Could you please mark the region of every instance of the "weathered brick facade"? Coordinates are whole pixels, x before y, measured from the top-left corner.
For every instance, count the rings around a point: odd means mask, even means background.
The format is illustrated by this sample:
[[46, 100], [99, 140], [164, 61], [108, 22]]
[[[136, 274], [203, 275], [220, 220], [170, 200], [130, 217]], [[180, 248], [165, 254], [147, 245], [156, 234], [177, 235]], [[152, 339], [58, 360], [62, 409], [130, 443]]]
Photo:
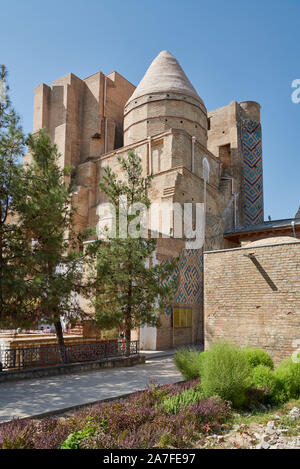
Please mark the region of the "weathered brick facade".
[[276, 362], [291, 355], [296, 350], [294, 341], [299, 340], [298, 349], [300, 345], [300, 242], [295, 239], [287, 238], [271, 238], [249, 244], [242, 248], [208, 252], [204, 254], [204, 313], [205, 349], [209, 348], [211, 344], [217, 340], [224, 340], [236, 343], [243, 346], [250, 345], [264, 348], [272, 355]]
[[[41, 85], [35, 90], [33, 133], [45, 126], [61, 155], [60, 166], [74, 165], [74, 184], [73, 203], [77, 209], [74, 228], [79, 231], [94, 227], [103, 219], [105, 223], [107, 213], [98, 212], [108, 199], [98, 186], [107, 165], [122, 178], [118, 157], [126, 156], [129, 150], [135, 150], [141, 159], [144, 176], [151, 173], [154, 178], [149, 195], [152, 205], [184, 208], [184, 204], [203, 206], [203, 218], [200, 223], [193, 217], [197, 233], [205, 236], [204, 249], [211, 250], [235, 247], [240, 245], [234, 240], [224, 238], [224, 233], [245, 226], [261, 223], [263, 218], [262, 148], [260, 118], [260, 105], [254, 101], [232, 102], [226, 106], [208, 113], [204, 103], [175, 58], [168, 51], [162, 51], [153, 61], [137, 88], [116, 72], [106, 75], [100, 72], [82, 80], [71, 73], [57, 80], [51, 86]], [[174, 299], [174, 308], [192, 312], [192, 322], [183, 326], [183, 319], [174, 327], [174, 311], [167, 310], [162, 316], [162, 328], [156, 329], [147, 327], [135, 332], [143, 347], [164, 348], [200, 342], [203, 338], [203, 256], [202, 243], [195, 249], [191, 249], [183, 233], [177, 236], [175, 218], [165, 211], [163, 216], [156, 207], [155, 212], [160, 225], [154, 230], [167, 236], [168, 240], [159, 240], [156, 254], [158, 262], [163, 262], [174, 256], [180, 256], [178, 271], [179, 287]], [[170, 225], [167, 230], [161, 225], [170, 217]], [[93, 334], [91, 326], [86, 333]]]

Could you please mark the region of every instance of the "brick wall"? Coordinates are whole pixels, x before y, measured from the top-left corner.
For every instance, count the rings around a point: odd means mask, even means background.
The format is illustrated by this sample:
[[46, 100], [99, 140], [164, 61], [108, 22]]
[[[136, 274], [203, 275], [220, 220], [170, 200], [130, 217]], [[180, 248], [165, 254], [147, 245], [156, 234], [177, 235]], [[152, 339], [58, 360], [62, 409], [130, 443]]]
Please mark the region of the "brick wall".
[[291, 355], [295, 350], [292, 342], [300, 338], [300, 243], [270, 244], [271, 240], [263, 240], [264, 245], [249, 246], [242, 248], [211, 252], [204, 254], [204, 299], [205, 345], [206, 350], [216, 340], [224, 340], [234, 342], [243, 346], [250, 345], [264, 348], [272, 355], [276, 362]]

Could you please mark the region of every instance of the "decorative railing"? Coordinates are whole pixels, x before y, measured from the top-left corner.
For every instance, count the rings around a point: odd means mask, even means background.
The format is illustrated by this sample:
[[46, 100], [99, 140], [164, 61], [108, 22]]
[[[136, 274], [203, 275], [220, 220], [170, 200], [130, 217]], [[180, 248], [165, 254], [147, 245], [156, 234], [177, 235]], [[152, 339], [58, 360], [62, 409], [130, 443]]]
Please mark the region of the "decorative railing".
[[64, 347], [54, 346], [43, 346], [31, 348], [0, 349], [0, 371], [13, 370], [17, 370], [62, 364], [86, 362], [118, 357], [137, 355], [139, 352], [139, 345], [138, 341], [131, 341], [126, 343], [125, 341], [112, 341], [110, 342], [105, 342], [85, 344], [81, 344], [65, 345]]

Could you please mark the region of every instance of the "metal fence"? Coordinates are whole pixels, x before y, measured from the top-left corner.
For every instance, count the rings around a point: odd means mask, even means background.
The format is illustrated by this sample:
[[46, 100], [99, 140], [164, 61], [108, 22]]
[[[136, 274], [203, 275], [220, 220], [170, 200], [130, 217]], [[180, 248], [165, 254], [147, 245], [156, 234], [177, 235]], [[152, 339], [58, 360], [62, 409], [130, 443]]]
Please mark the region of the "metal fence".
[[114, 341], [107, 342], [84, 344], [67, 345], [61, 348], [58, 346], [45, 346], [30, 348], [0, 349], [0, 371], [11, 370], [16, 370], [61, 364], [85, 362], [117, 357], [137, 355], [139, 351], [139, 345], [138, 341], [124, 342], [126, 341]]

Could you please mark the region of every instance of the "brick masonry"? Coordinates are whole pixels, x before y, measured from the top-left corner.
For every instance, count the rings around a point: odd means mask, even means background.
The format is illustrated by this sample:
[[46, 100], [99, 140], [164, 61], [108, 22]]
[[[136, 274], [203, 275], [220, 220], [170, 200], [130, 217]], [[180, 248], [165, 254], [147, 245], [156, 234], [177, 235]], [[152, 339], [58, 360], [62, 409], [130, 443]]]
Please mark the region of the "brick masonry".
[[243, 346], [249, 345], [266, 349], [277, 362], [291, 355], [297, 349], [293, 345], [293, 341], [299, 340], [298, 349], [300, 345], [300, 243], [266, 244], [273, 242], [269, 239], [264, 241], [264, 245], [259, 246], [250, 244], [243, 248], [204, 253], [204, 310], [205, 348], [208, 349], [212, 343], [218, 340], [224, 340], [236, 343]]
[[[75, 186], [72, 201], [77, 210], [75, 217], [75, 230], [79, 232], [96, 226], [106, 214], [100, 214], [97, 208], [108, 200], [98, 186], [108, 165], [122, 180], [124, 176], [117, 157], [126, 157], [129, 150], [135, 150], [140, 157], [144, 176], [152, 172], [154, 178], [149, 195], [152, 204], [168, 205], [205, 204], [206, 215], [205, 234], [205, 250], [213, 250], [237, 246], [223, 237], [224, 232], [251, 223], [258, 223], [263, 215], [262, 152], [260, 117], [260, 105], [254, 101], [234, 102], [208, 113], [204, 103], [190, 82], [176, 59], [168, 51], [162, 51], [150, 66], [137, 89], [116, 71], [106, 76], [100, 71], [82, 80], [71, 73], [53, 82], [51, 86], [43, 84], [35, 89], [33, 133], [45, 126], [61, 155], [60, 162], [61, 167], [73, 165]], [[166, 348], [203, 341], [203, 283], [202, 279], [203, 265], [202, 248], [196, 251], [186, 250], [185, 237], [181, 234], [182, 245], [179, 251], [170, 237], [166, 246], [158, 243], [157, 258], [161, 263], [172, 257], [181, 255], [178, 271], [179, 287], [174, 300], [174, 307], [192, 308], [193, 322], [191, 327], [173, 327], [170, 310], [162, 315], [162, 328], [150, 332], [156, 341], [156, 348]], [[154, 231], [175, 235], [174, 213], [170, 218], [169, 231], [157, 226]], [[82, 307], [91, 312], [89, 301], [82, 298]], [[157, 221], [166, 219], [166, 212], [159, 214], [156, 208]], [[86, 329], [87, 334], [93, 336], [92, 326]], [[203, 226], [201, 220], [198, 227], [200, 232]], [[25, 160], [30, 161], [31, 156], [27, 155]]]

